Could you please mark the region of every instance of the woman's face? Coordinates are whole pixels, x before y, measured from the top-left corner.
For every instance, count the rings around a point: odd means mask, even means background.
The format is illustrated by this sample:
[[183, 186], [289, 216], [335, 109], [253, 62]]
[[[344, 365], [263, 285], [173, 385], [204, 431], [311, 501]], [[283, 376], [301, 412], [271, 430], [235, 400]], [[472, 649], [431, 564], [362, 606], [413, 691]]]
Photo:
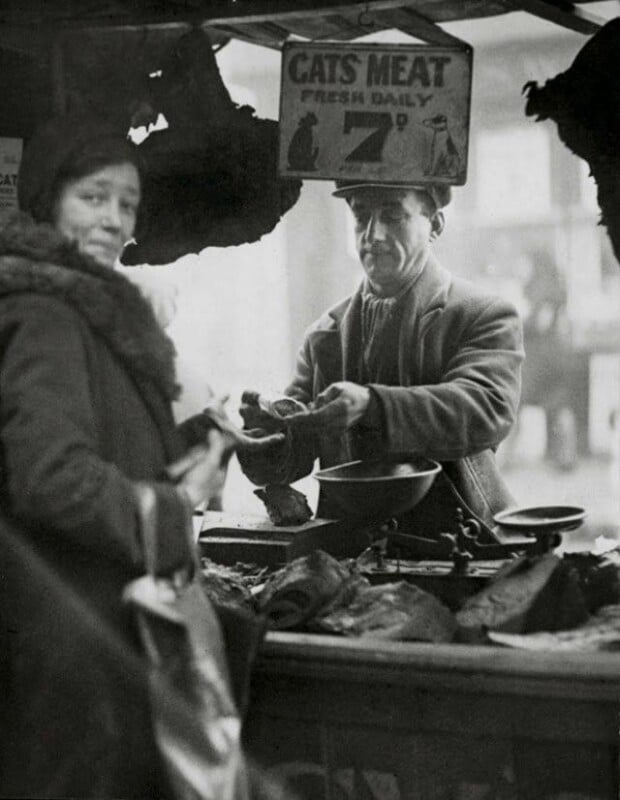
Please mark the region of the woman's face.
[[90, 256], [102, 266], [113, 267], [124, 247], [133, 235], [140, 198], [140, 179], [136, 167], [130, 163], [121, 163], [104, 167], [86, 176], [68, 181], [61, 190], [56, 207], [55, 228], [68, 239], [76, 243], [80, 252]]

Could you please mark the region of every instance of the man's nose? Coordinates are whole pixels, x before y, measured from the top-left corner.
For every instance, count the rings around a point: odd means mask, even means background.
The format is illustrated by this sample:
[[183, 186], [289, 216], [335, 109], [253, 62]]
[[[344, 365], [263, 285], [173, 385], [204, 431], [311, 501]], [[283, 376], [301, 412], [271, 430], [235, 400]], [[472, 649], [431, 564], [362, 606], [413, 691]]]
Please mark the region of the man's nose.
[[369, 219], [364, 234], [365, 238], [368, 242], [377, 241], [385, 240], [385, 227], [378, 214], [372, 214]]

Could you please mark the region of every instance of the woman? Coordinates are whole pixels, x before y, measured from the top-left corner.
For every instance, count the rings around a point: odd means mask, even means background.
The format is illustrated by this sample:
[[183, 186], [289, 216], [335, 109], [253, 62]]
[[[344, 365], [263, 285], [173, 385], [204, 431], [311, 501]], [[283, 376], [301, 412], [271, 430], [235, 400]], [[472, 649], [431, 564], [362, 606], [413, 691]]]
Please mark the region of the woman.
[[[192, 506], [209, 498], [226, 447], [222, 434], [195, 424], [184, 427], [194, 441], [174, 426], [170, 403], [176, 396], [173, 348], [138, 289], [112, 268], [135, 227], [141, 188], [138, 155], [122, 135], [97, 123], [66, 119], [53, 120], [34, 136], [24, 154], [18, 185], [19, 209], [0, 221], [0, 434], [2, 479], [0, 487], [3, 641], [6, 718], [2, 723], [3, 767], [0, 779], [1, 796], [56, 797], [163, 797], [167, 792], [155, 752], [137, 646], [121, 596], [124, 585], [144, 571], [138, 526], [137, 482], [149, 481], [157, 496], [157, 566], [162, 575], [187, 561], [190, 551], [185, 522]], [[182, 459], [186, 450], [200, 440], [209, 444], [196, 458]], [[166, 474], [181, 476], [175, 485]]]

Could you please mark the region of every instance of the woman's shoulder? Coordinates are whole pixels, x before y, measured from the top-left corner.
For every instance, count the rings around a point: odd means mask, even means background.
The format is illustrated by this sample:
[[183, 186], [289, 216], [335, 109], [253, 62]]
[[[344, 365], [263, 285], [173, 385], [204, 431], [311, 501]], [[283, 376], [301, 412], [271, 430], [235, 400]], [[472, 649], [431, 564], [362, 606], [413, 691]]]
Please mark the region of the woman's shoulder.
[[82, 326], [80, 314], [70, 303], [55, 295], [26, 290], [25, 291], [0, 294], [0, 327], [4, 328], [15, 325], [20, 320], [44, 321], [50, 329], [58, 328], [59, 325]]

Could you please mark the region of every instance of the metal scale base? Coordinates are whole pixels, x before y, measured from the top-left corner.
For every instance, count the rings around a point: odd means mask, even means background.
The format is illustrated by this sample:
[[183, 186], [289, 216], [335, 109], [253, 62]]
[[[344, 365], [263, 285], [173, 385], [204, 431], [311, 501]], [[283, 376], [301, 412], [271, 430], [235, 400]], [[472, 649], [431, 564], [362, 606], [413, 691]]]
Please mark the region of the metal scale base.
[[348, 526], [341, 521], [325, 519], [312, 519], [302, 525], [276, 527], [265, 517], [246, 515], [235, 515], [224, 512], [206, 512], [198, 540], [201, 555], [221, 564], [232, 565], [238, 562], [251, 563], [261, 566], [278, 567], [315, 550], [320, 549], [337, 558], [355, 557], [371, 544], [372, 538], [367, 530]]

